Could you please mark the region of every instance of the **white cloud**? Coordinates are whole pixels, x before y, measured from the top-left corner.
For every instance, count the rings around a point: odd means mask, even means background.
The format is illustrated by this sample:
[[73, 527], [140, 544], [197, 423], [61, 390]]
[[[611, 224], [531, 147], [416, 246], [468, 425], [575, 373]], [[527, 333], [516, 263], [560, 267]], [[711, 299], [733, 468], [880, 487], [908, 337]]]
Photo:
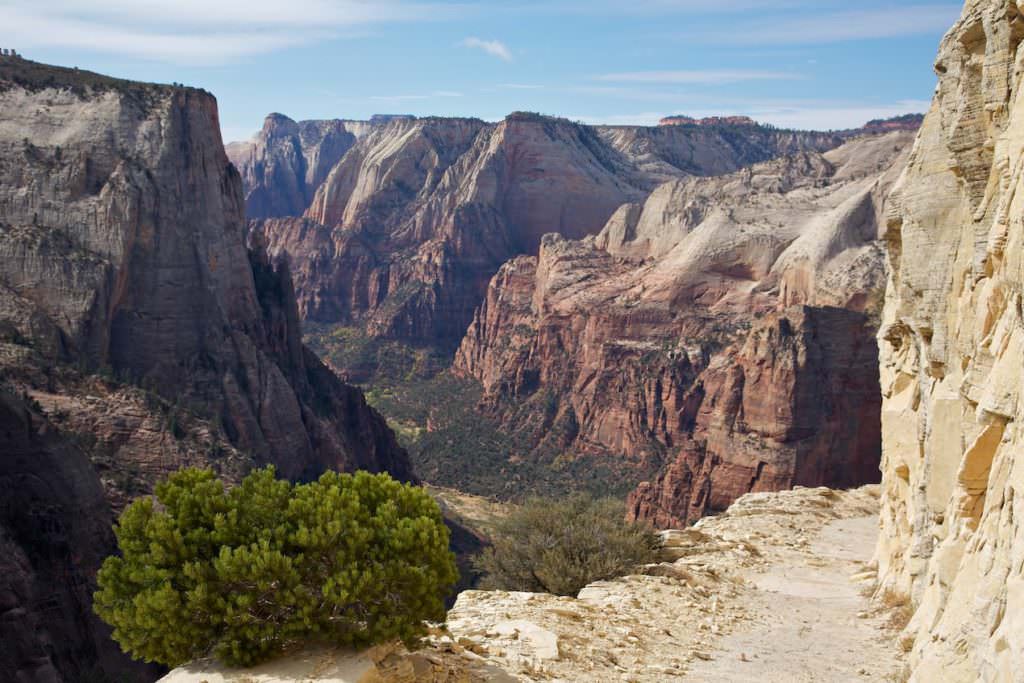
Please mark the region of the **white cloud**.
[[431, 5], [403, 0], [291, 0], [286, 3], [275, 0], [70, 0], [35, 1], [31, 0], [5, 0], [0, 6], [0, 36], [11, 35], [4, 42], [15, 45], [22, 50], [34, 48], [73, 48], [176, 63], [203, 64], [217, 63], [353, 34], [372, 25], [404, 21], [426, 21], [454, 16], [455, 6]]
[[954, 23], [961, 13], [960, 5], [946, 3], [844, 11], [812, 15], [803, 15], [777, 19], [766, 19], [730, 26], [728, 30], [703, 32], [699, 35], [686, 35], [686, 39], [708, 43], [777, 45], [784, 44], [823, 44], [857, 40], [865, 40], [945, 32]]
[[513, 56], [511, 50], [503, 42], [496, 40], [485, 40], [475, 37], [468, 37], [460, 43], [461, 46], [481, 50], [488, 54], [507, 62], [513, 61]]
[[786, 72], [747, 70], [713, 69], [706, 70], [645, 71], [603, 74], [593, 78], [597, 81], [631, 83], [690, 84], [708, 85], [752, 81], [777, 80], [795, 80], [801, 78], [799, 75]]

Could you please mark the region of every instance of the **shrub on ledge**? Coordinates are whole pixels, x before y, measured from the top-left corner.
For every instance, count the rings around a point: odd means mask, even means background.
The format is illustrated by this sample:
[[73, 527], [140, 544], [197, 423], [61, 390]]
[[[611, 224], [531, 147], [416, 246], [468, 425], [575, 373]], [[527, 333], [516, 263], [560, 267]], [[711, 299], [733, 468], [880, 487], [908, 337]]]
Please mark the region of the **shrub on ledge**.
[[386, 475], [325, 473], [317, 482], [297, 485], [276, 479], [272, 467], [251, 473], [239, 486], [227, 490], [210, 470], [184, 469], [157, 486], [155, 498], [136, 499], [121, 515], [116, 530], [121, 556], [108, 557], [99, 573], [93, 608], [114, 630], [113, 637], [132, 657], [173, 667], [210, 654], [231, 665], [252, 665], [305, 642], [361, 647], [398, 638], [411, 644], [424, 633], [423, 622], [444, 620], [444, 597], [458, 576], [439, 508], [423, 489], [400, 483]]
[[586, 584], [629, 574], [640, 565], [656, 562], [659, 546], [658, 536], [645, 525], [625, 522], [625, 505], [613, 499], [596, 499], [587, 494], [579, 493], [563, 499], [532, 498], [499, 524], [493, 537], [493, 547], [486, 550], [478, 562], [478, 568], [485, 573], [484, 586], [491, 588], [575, 596]]

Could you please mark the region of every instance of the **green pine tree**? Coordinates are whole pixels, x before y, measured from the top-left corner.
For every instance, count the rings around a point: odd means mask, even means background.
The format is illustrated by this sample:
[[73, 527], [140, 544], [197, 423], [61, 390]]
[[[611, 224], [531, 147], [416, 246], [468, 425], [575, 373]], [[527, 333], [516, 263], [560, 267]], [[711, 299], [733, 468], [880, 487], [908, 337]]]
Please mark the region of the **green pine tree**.
[[301, 643], [314, 642], [359, 647], [400, 638], [411, 645], [425, 633], [424, 622], [445, 619], [444, 597], [457, 578], [454, 558], [448, 548], [448, 533], [436, 503], [420, 488], [396, 482], [387, 475], [326, 473], [317, 482], [296, 485], [276, 479], [272, 467], [251, 473], [240, 485], [228, 490], [209, 470], [185, 469], [158, 485], [155, 498], [140, 498], [124, 510], [115, 529], [121, 554], [106, 559], [99, 573], [93, 608], [114, 630], [114, 638], [132, 657], [173, 667], [211, 653], [231, 665], [252, 665]]

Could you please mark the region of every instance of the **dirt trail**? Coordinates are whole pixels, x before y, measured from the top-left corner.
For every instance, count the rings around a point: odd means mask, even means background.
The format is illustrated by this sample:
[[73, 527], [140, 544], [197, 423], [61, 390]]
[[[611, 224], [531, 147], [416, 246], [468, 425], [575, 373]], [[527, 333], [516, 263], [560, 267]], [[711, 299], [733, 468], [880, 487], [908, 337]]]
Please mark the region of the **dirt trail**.
[[731, 683], [782, 683], [868, 681], [895, 681], [901, 658], [894, 632], [885, 628], [886, 613], [879, 613], [869, 598], [861, 596], [862, 583], [851, 581], [851, 576], [865, 572], [875, 544], [878, 522], [875, 516], [835, 520], [825, 525], [806, 547], [790, 549], [768, 565], [748, 569], [749, 588], [741, 597], [750, 619], [730, 635], [721, 638], [712, 654], [713, 660], [694, 662], [683, 681], [727, 681]]

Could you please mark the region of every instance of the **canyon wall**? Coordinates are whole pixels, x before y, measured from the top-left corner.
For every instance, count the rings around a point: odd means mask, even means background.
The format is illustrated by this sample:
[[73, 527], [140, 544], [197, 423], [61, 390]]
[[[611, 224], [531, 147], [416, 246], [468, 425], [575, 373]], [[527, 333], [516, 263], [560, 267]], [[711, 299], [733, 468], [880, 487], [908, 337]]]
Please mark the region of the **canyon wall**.
[[[285, 477], [311, 478], [326, 469], [389, 471], [399, 478], [412, 479], [409, 461], [385, 423], [366, 403], [361, 392], [340, 382], [301, 342], [298, 310], [286, 264], [271, 264], [261, 243], [247, 250], [241, 181], [222, 146], [215, 98], [204, 91], [123, 81], [4, 56], [0, 61], [0, 376], [5, 403], [2, 413], [0, 489], [19, 493], [4, 499], [2, 537], [18, 570], [0, 593], [2, 614], [38, 624], [39, 641], [0, 652], [0, 664], [13, 680], [82, 680], [89, 666], [117, 680], [128, 680], [138, 673], [123, 657], [107, 653], [90, 615], [88, 598], [97, 560], [112, 549], [109, 527], [115, 512], [135, 495], [147, 493], [158, 478], [183, 465], [210, 465], [232, 481], [254, 465], [274, 464]], [[52, 600], [38, 590], [62, 571], [72, 583]], [[79, 634], [62, 645], [65, 633]]]
[[809, 485], [851, 486], [877, 479], [879, 396], [874, 322], [884, 277], [879, 235], [886, 193], [902, 167], [913, 134], [900, 132], [860, 138], [825, 154], [804, 151], [721, 177], [681, 179], [661, 185], [643, 204], [622, 205], [599, 235], [574, 242], [554, 234], [544, 237], [538, 257], [518, 257], [498, 272], [457, 354], [454, 370], [483, 383], [483, 410], [502, 419], [509, 430], [528, 435], [526, 457], [560, 459], [598, 456], [615, 463], [626, 480], [662, 468], [655, 480], [641, 486], [630, 500], [632, 515], [666, 526], [683, 524], [726, 507], [743, 493]]
[[296, 122], [281, 114], [274, 113], [267, 116], [261, 131], [251, 141], [230, 143], [226, 147], [228, 157], [241, 174], [245, 193], [246, 216], [251, 219], [301, 215], [309, 206], [317, 189], [331, 170], [360, 137], [366, 134], [373, 126], [370, 122], [338, 120], [311, 120]]
[[[493, 125], [476, 119], [401, 118], [371, 122], [318, 187], [304, 215], [254, 222], [253, 230], [263, 237], [275, 262], [286, 258], [292, 265], [302, 318], [317, 322], [360, 326], [368, 336], [455, 348], [485, 294], [488, 281], [505, 261], [521, 254], [536, 254], [542, 235], [553, 231], [574, 239], [598, 232], [621, 204], [641, 201], [660, 183], [670, 178], [725, 173], [790, 151], [831, 149], [842, 142], [833, 134], [784, 132], [752, 125], [739, 131], [720, 124], [697, 128], [596, 128], [529, 113], [516, 113]], [[251, 157], [240, 162], [247, 190], [262, 193], [279, 187], [282, 205], [292, 194], [293, 181], [276, 183], [265, 171], [260, 176]]]
[[906, 634], [915, 681], [1019, 681], [1024, 652], [1024, 533], [1019, 522], [1024, 516], [1024, 440], [1021, 435], [1024, 334], [1021, 303], [1024, 278], [1024, 167], [1024, 104], [1020, 104], [1024, 26], [1021, 3], [1004, 0], [968, 0], [961, 19], [943, 40], [935, 66], [940, 83], [904, 176], [893, 193], [886, 234], [891, 274], [881, 331], [883, 410], [883, 495], [878, 560], [883, 589], [909, 594], [917, 608]]

